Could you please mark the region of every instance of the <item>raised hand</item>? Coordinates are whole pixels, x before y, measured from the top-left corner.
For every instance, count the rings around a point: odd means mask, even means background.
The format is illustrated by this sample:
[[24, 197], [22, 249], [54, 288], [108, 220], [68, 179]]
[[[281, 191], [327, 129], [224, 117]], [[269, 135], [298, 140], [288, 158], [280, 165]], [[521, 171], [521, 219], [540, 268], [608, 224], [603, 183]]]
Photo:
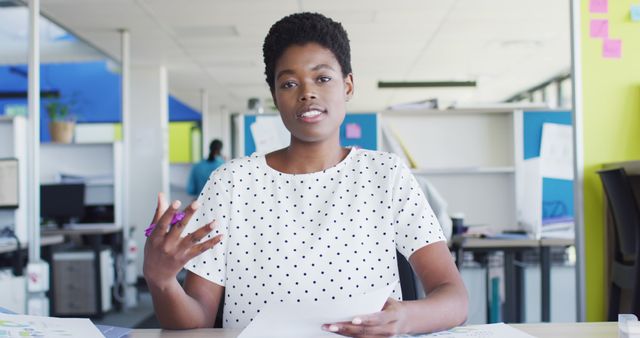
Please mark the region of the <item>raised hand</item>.
[[219, 235], [205, 241], [201, 242], [214, 228], [217, 222], [208, 223], [185, 237], [181, 237], [184, 228], [197, 210], [199, 205], [196, 201], [192, 203], [184, 210], [184, 217], [176, 223], [171, 225], [172, 220], [180, 208], [180, 201], [175, 201], [169, 206], [162, 193], [160, 193], [154, 217], [152, 222], [155, 226], [146, 241], [144, 251], [143, 273], [148, 284], [161, 288], [175, 281], [177, 275], [187, 262], [201, 253], [211, 248], [221, 241], [223, 235]]

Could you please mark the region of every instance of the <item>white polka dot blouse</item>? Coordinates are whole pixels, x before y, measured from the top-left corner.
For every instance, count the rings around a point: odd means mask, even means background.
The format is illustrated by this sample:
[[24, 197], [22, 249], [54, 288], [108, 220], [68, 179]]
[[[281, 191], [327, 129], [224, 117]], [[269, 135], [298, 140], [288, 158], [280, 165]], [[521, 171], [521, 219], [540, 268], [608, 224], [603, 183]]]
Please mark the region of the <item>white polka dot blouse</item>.
[[[389, 285], [398, 278], [396, 249], [406, 257], [421, 247], [445, 239], [437, 220], [410, 170], [393, 154], [352, 148], [345, 159], [335, 166], [319, 172], [293, 175], [279, 172], [267, 165], [264, 155], [255, 155], [230, 161], [213, 172], [198, 199], [201, 206], [187, 226], [184, 235], [215, 219], [221, 223], [206, 239], [222, 232], [224, 238], [218, 245], [188, 262], [185, 268], [210, 281], [225, 287], [223, 326], [229, 328], [243, 328], [268, 304], [277, 303], [292, 304], [344, 299]], [[401, 300], [400, 286], [396, 285], [393, 296]]]

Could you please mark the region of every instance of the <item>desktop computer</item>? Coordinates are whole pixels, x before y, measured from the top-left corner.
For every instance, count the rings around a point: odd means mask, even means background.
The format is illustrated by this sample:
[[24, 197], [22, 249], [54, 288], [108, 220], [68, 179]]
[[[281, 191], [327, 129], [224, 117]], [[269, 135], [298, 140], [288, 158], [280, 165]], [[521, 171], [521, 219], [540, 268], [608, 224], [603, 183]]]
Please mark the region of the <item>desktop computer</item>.
[[114, 282], [114, 267], [111, 249], [104, 249], [99, 252], [97, 261], [95, 251], [89, 250], [62, 252], [57, 252], [52, 255], [53, 267], [53, 283], [52, 287], [53, 295], [53, 301], [52, 316], [88, 316], [99, 315], [111, 309], [112, 299], [112, 289]]

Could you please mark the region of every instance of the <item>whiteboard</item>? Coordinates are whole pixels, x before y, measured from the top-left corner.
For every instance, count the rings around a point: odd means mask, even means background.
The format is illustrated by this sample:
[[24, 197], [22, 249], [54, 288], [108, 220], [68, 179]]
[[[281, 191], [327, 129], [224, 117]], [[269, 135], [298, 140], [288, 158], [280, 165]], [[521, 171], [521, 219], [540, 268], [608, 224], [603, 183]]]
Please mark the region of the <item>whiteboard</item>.
[[19, 199], [19, 190], [18, 167], [18, 160], [14, 158], [8, 159], [0, 159], [0, 208], [17, 208]]

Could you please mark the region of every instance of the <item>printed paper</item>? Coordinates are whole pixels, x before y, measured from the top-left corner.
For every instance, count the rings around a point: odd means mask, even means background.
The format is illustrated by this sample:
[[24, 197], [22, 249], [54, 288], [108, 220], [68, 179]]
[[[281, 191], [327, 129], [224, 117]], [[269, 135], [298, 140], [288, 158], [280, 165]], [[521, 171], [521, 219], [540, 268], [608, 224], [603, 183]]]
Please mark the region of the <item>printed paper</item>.
[[338, 337], [335, 333], [323, 331], [321, 325], [345, 321], [351, 321], [355, 316], [368, 314], [380, 311], [395, 287], [397, 281], [388, 286], [368, 293], [341, 300], [318, 302], [311, 304], [279, 304], [266, 306], [241, 333], [237, 338], [268, 338], [307, 337], [311, 338], [320, 337]]

